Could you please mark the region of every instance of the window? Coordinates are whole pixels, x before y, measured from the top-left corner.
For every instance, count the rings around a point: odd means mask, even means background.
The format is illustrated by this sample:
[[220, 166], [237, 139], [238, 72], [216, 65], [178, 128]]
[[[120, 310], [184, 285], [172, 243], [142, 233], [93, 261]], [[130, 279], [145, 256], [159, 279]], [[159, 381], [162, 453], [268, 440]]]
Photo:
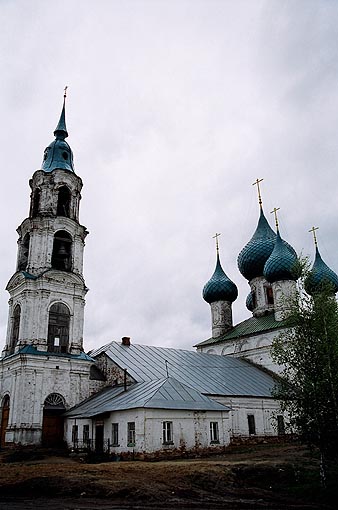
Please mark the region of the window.
[[213, 443], [219, 443], [219, 431], [218, 422], [210, 422], [210, 442]]
[[278, 435], [285, 435], [285, 426], [284, 419], [283, 415], [277, 415], [277, 429]]
[[78, 425], [73, 425], [72, 428], [72, 440], [73, 444], [76, 444], [78, 441]]
[[173, 444], [173, 422], [169, 421], [164, 421], [163, 424], [163, 444]]
[[85, 425], [83, 425], [83, 442], [86, 446], [87, 445], [90, 443], [89, 432], [89, 425], [87, 424]]
[[70, 313], [66, 305], [62, 303], [56, 303], [51, 306], [49, 313], [48, 334], [48, 352], [58, 352], [67, 353], [69, 345], [69, 333]]
[[20, 325], [21, 309], [19, 304], [17, 304], [14, 309], [13, 314], [12, 324], [11, 337], [10, 352], [13, 353], [19, 338]]
[[265, 287], [267, 302], [268, 304], [272, 305], [274, 304], [273, 291], [271, 287]]
[[19, 250], [18, 271], [22, 271], [26, 270], [28, 262], [29, 251], [30, 241], [30, 235], [28, 232], [24, 237], [23, 241], [18, 245], [20, 246]]
[[112, 423], [112, 446], [117, 446], [119, 445], [118, 430], [118, 423]]
[[135, 422], [128, 422], [127, 425], [127, 446], [135, 446]]
[[33, 218], [38, 216], [40, 207], [40, 202], [41, 192], [39, 188], [38, 188], [36, 189], [35, 190], [32, 198], [31, 209], [31, 215]]
[[57, 231], [54, 236], [53, 248], [52, 257], [51, 263], [53, 268], [58, 270], [65, 271], [72, 271], [72, 239], [69, 233], [65, 231]]
[[[71, 195], [70, 191], [67, 186], [63, 186], [59, 188], [58, 195], [57, 212], [57, 216], [61, 216], [70, 217], [70, 207]], [[68, 159], [68, 154], [63, 152], [63, 156], [65, 160]], [[66, 156], [65, 158], [64, 153]]]
[[254, 415], [251, 414], [247, 416], [248, 422], [249, 435], [255, 435], [256, 433], [255, 423], [255, 419]]

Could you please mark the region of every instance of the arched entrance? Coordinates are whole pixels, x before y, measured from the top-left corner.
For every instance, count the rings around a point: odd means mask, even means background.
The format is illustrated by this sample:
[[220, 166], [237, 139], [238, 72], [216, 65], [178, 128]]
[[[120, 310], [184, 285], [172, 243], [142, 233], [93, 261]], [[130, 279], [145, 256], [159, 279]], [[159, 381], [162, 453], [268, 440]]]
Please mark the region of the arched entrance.
[[59, 447], [63, 445], [64, 427], [63, 417], [62, 415], [65, 411], [64, 399], [59, 393], [52, 393], [45, 399], [43, 411], [42, 438], [42, 445], [46, 447]]
[[10, 399], [8, 395], [6, 395], [3, 399], [1, 412], [1, 428], [0, 435], [1, 447], [5, 447], [5, 437], [6, 431], [8, 424], [9, 417], [10, 403]]

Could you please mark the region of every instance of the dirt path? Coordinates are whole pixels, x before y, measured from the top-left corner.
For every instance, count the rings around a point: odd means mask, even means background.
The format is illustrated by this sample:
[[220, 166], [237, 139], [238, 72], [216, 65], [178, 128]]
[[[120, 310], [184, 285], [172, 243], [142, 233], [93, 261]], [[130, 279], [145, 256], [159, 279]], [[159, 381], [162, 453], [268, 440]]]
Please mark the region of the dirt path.
[[0, 508], [4, 510], [32, 509], [103, 510], [122, 508], [144, 509], [155, 508], [175, 509], [196, 508], [210, 509], [227, 508], [303, 509], [334, 508], [328, 496], [320, 494], [318, 483], [318, 460], [302, 447], [291, 445], [257, 445], [252, 447], [238, 447], [221, 456], [203, 459], [151, 462], [115, 462], [96, 464], [85, 464], [69, 458], [52, 457], [0, 464]]

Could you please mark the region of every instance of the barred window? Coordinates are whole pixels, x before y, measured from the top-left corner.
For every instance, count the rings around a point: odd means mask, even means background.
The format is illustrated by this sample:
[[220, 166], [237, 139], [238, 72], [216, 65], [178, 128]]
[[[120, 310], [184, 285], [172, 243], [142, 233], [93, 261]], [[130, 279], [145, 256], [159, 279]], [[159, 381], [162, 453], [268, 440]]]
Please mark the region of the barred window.
[[112, 446], [117, 446], [119, 445], [118, 428], [118, 423], [112, 423]]
[[135, 446], [135, 422], [128, 422], [127, 425], [127, 446]]
[[173, 442], [173, 422], [169, 421], [164, 421], [163, 424], [163, 444], [172, 444]]
[[210, 422], [210, 442], [213, 443], [219, 443], [219, 431], [218, 422]]

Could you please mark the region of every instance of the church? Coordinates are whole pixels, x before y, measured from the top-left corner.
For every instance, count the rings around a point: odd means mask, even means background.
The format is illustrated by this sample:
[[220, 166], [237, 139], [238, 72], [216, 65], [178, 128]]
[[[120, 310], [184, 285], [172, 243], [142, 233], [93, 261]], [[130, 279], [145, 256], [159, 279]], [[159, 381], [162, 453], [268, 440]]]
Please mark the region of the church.
[[[64, 95], [63, 109], [51, 144], [45, 149], [41, 169], [35, 172], [29, 182], [31, 191], [29, 215], [17, 229], [19, 237], [16, 270], [5, 288], [10, 294], [8, 316], [7, 337], [0, 361], [0, 430], [1, 446], [26, 445], [58, 446], [66, 444], [70, 448], [89, 448], [112, 453], [137, 455], [223, 448], [235, 437], [274, 436], [284, 433], [284, 417], [272, 395], [279, 369], [271, 360], [270, 349], [273, 339], [283, 330], [290, 300], [294, 294], [299, 275], [296, 252], [280, 235], [276, 210], [276, 233], [270, 226], [264, 215], [258, 180], [259, 212], [258, 225], [251, 239], [238, 256], [238, 268], [249, 284], [250, 290], [246, 303], [252, 317], [234, 326], [232, 318], [232, 304], [238, 296], [237, 286], [226, 276], [221, 264], [217, 238], [216, 269], [203, 290], [203, 298], [211, 307], [212, 337], [197, 344], [196, 351], [133, 344], [128, 336], [85, 354], [83, 343], [83, 329], [86, 288], [83, 272], [83, 256], [87, 231], [79, 221], [82, 180], [75, 172], [72, 151], [67, 141]], [[327, 279], [338, 291], [338, 276], [322, 261], [317, 245], [315, 259], [311, 272], [311, 290]]]

